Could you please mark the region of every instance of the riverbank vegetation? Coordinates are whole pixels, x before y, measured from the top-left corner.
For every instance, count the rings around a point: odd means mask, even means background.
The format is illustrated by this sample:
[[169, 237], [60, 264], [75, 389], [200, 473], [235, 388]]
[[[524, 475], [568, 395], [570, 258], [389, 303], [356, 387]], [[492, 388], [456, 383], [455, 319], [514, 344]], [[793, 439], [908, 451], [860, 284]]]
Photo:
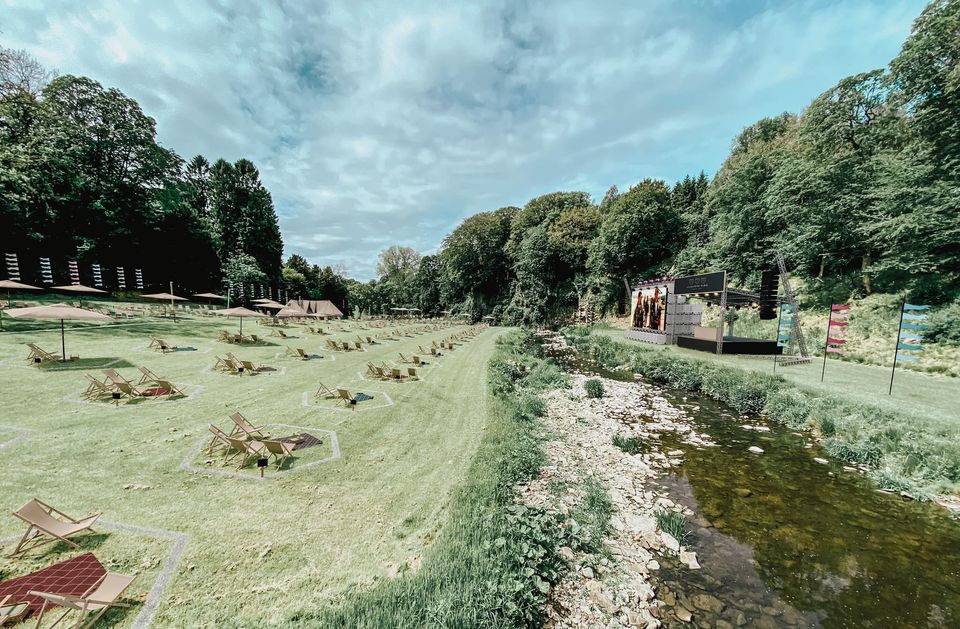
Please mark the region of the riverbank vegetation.
[[567, 327], [563, 333], [573, 345], [608, 368], [625, 368], [642, 375], [653, 382], [674, 388], [701, 393], [724, 402], [743, 414], [764, 413], [774, 420], [791, 428], [816, 430], [830, 454], [848, 462], [869, 465], [874, 481], [882, 488], [908, 492], [921, 499], [960, 492], [960, 426], [950, 419], [930, 417], [921, 420], [916, 415], [863, 402], [854, 402], [836, 395], [796, 385], [781, 376], [740, 369], [736, 367], [632, 344], [600, 334], [592, 334], [590, 327]]

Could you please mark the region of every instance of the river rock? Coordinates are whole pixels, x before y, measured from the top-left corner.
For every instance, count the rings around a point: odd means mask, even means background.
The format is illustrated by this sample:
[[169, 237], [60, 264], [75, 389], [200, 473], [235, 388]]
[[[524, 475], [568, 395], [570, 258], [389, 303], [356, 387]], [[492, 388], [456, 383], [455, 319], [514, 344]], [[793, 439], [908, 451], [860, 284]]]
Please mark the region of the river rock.
[[750, 446], [748, 449], [749, 452], [756, 454], [763, 454], [764, 450], [761, 448], [757, 446]]
[[704, 593], [698, 593], [690, 597], [691, 601], [696, 608], [716, 614], [718, 614], [723, 611], [725, 604], [719, 599], [712, 595]]
[[826, 459], [821, 457], [814, 457], [814, 461], [820, 464], [826, 465], [830, 462]]
[[679, 606], [674, 609], [674, 613], [677, 618], [681, 621], [687, 623], [691, 622], [692, 618], [692, 614], [689, 610], [682, 606]]
[[679, 553], [679, 558], [680, 562], [685, 564], [688, 568], [693, 569], [700, 569], [701, 567], [697, 560], [697, 556], [695, 552], [681, 551]]
[[745, 488], [737, 488], [733, 490], [735, 494], [741, 497], [749, 497], [753, 494], [752, 490]]
[[680, 546], [679, 541], [670, 534], [664, 531], [661, 531], [660, 538], [666, 548], [674, 552], [679, 552]]

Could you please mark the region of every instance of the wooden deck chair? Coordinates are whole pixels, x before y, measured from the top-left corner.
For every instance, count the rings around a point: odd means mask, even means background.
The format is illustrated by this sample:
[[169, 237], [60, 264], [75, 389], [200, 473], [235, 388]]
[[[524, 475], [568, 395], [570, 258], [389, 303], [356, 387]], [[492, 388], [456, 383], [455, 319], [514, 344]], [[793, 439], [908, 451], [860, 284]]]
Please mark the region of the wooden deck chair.
[[228, 436], [227, 440], [231, 445], [233, 449], [240, 452], [241, 461], [237, 468], [238, 470], [244, 468], [251, 458], [259, 458], [263, 455], [264, 447], [262, 441], [247, 441], [241, 438]]
[[284, 331], [284, 330], [278, 328], [274, 331], [276, 332], [278, 337], [285, 339], [289, 338], [285, 332]]
[[8, 625], [15, 625], [22, 621], [29, 612], [30, 608], [29, 603], [25, 602], [16, 602], [12, 601], [12, 595], [6, 595], [0, 599], [0, 627]]
[[275, 440], [264, 440], [260, 442], [269, 455], [274, 457], [277, 462], [277, 470], [281, 469], [283, 464], [292, 454], [295, 447], [293, 443]]
[[340, 344], [342, 350], [347, 352], [351, 351], [351, 348], [349, 344], [345, 341], [341, 341]]
[[319, 399], [332, 399], [338, 396], [337, 392], [327, 387], [323, 383], [319, 383], [319, 387], [317, 391], [313, 396]]
[[135, 386], [131, 383], [127, 382], [118, 382], [113, 385], [124, 395], [131, 398], [142, 397], [146, 395], [144, 391]]
[[358, 351], [363, 351], [362, 342], [358, 341], [354, 341], [354, 348]]
[[205, 451], [208, 454], [213, 454], [215, 450], [219, 447], [223, 449], [225, 454], [224, 459], [224, 464], [228, 459], [229, 456], [237, 454], [233, 450], [231, 445], [227, 438], [229, 435], [213, 424], [209, 424], [208, 429], [213, 436]]
[[263, 369], [263, 365], [255, 365], [252, 361], [246, 360], [242, 360], [241, 363], [246, 373], [251, 374], [258, 374]]
[[261, 439], [267, 436], [263, 432], [263, 426], [258, 427], [249, 422], [238, 410], [228, 417], [232, 420], [236, 427], [228, 434], [231, 436], [244, 435], [253, 439]]
[[143, 375], [136, 385], [139, 387], [145, 384], [153, 384], [156, 388], [160, 388], [165, 391], [164, 395], [178, 395], [185, 396], [182, 386], [178, 386], [166, 378], [158, 376], [149, 369], [141, 366], [137, 368]]
[[229, 342], [233, 342], [234, 334], [226, 330], [219, 330], [219, 335], [218, 340]]
[[397, 381], [401, 381], [409, 376], [403, 374], [399, 368], [390, 368], [391, 378]]
[[415, 367], [408, 367], [407, 369], [408, 377], [412, 380], [419, 380], [419, 378], [417, 370]]
[[398, 353], [399, 359], [401, 363], [410, 363], [411, 361], [410, 359], [406, 357], [403, 353]]
[[257, 335], [251, 333], [250, 338], [255, 344], [261, 344], [266, 342]]
[[411, 358], [413, 364], [418, 366], [422, 364], [420, 357], [417, 355], [412, 355]]
[[[98, 512], [81, 519], [76, 519], [36, 498], [32, 498], [12, 514], [28, 524], [28, 529], [18, 543], [11, 556], [15, 556], [37, 547], [58, 541], [62, 541], [75, 548], [80, 546], [68, 538], [85, 531], [90, 530], [102, 514]], [[44, 536], [51, 538], [40, 542]]]
[[148, 344], [148, 348], [158, 348], [160, 345], [160, 339], [159, 339], [155, 337], [151, 337], [151, 341], [149, 345]]
[[42, 363], [50, 361], [55, 362], [60, 360], [61, 356], [47, 352], [35, 344], [31, 343], [26, 344], [30, 350], [30, 353], [26, 359], [30, 362], [39, 365]]
[[375, 343], [374, 339], [370, 336], [365, 336], [366, 342], [369, 344], [375, 344]]
[[348, 390], [341, 388], [337, 388], [338, 397], [336, 406], [344, 405], [355, 409], [357, 404], [356, 398]]
[[340, 348], [334, 343], [335, 342], [327, 338], [325, 346], [329, 349], [335, 351], [339, 351]]
[[53, 623], [52, 627], [58, 624], [72, 611], [76, 611], [80, 614], [73, 627], [87, 629], [95, 624], [110, 607], [129, 607], [116, 601], [135, 579], [137, 575], [126, 575], [108, 572], [81, 596], [75, 596], [56, 594], [37, 591], [29, 591], [30, 595], [42, 598], [44, 602], [39, 612], [36, 627], [40, 627], [44, 615], [48, 606], [60, 606], [66, 611]]
[[99, 380], [88, 373], [84, 375], [89, 382], [87, 389], [83, 392], [82, 397], [85, 399], [91, 400], [99, 398], [112, 396], [114, 390], [113, 387], [105, 382]]

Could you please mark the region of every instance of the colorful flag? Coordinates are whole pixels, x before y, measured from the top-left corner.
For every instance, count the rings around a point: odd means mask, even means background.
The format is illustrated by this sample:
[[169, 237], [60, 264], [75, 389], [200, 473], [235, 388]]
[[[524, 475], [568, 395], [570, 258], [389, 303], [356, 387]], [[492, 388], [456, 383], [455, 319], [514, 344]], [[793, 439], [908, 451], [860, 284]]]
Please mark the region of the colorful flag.
[[926, 311], [930, 309], [930, 305], [919, 305], [904, 303], [902, 307], [889, 389], [888, 393], [892, 395], [892, 389], [897, 363], [902, 362], [919, 363], [920, 359], [919, 353], [925, 349], [922, 344], [923, 338], [922, 332], [926, 327], [923, 323], [927, 317]]
[[832, 304], [831, 308], [824, 350], [823, 364], [821, 374], [821, 381], [824, 380], [827, 355], [831, 353], [840, 355], [844, 354], [842, 347], [846, 343], [845, 334], [845, 329], [849, 323], [847, 319], [849, 316], [850, 305]]

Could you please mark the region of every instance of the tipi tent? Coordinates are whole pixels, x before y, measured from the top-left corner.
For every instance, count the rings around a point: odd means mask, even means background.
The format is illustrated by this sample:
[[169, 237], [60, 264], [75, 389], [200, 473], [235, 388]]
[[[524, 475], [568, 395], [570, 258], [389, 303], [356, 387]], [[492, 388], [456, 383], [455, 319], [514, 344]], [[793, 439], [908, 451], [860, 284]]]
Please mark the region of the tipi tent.
[[298, 307], [309, 314], [313, 314], [327, 318], [339, 318], [344, 315], [330, 300], [290, 300], [286, 305]]

